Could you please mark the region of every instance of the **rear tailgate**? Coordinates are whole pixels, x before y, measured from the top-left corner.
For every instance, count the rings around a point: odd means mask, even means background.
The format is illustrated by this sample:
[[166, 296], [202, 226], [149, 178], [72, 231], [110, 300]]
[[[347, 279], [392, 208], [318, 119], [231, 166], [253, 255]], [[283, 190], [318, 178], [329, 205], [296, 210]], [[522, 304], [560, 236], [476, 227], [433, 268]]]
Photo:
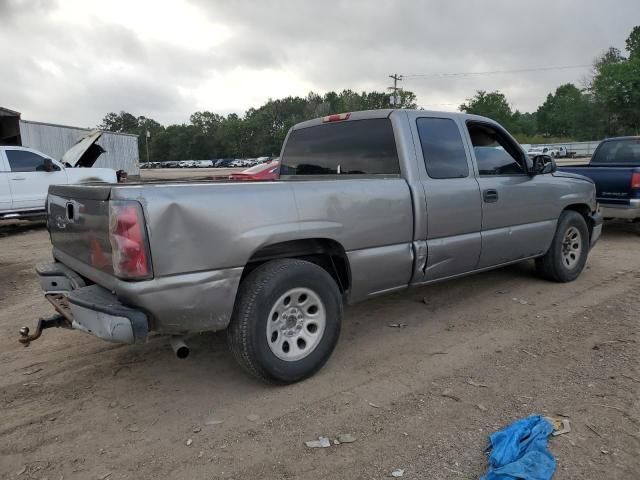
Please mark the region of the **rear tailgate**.
[[640, 169], [628, 166], [601, 166], [591, 165], [588, 170], [593, 172], [591, 177], [596, 184], [596, 194], [599, 202], [610, 204], [629, 205], [629, 200], [633, 198], [638, 198], [638, 191], [632, 188], [632, 180], [634, 172], [640, 172]]
[[109, 201], [112, 185], [62, 185], [50, 187], [47, 204], [48, 226], [52, 243], [55, 249], [83, 263], [109, 275], [113, 275], [112, 253], [109, 237]]
[[604, 166], [590, 165], [591, 166], [569, 167], [559, 167], [561, 171], [580, 174], [592, 179], [596, 186], [596, 194], [598, 202], [613, 205], [629, 205], [629, 200], [635, 198], [640, 198], [640, 191], [636, 189], [631, 189], [632, 177], [635, 172], [640, 172], [640, 168], [627, 166], [622, 166], [608, 165]]

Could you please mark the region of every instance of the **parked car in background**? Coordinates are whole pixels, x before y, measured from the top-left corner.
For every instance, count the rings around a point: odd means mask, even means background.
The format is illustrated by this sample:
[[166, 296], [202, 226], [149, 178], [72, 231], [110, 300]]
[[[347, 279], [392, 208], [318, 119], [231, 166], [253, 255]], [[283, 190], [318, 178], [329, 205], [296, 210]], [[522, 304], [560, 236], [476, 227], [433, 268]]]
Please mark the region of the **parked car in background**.
[[276, 180], [279, 176], [279, 161], [276, 160], [258, 164], [243, 171], [230, 174], [228, 178], [231, 180], [244, 181], [263, 181]]
[[589, 164], [566, 167], [560, 167], [559, 170], [586, 176], [595, 182], [598, 201], [601, 207], [603, 217], [628, 219], [640, 221], [640, 136], [633, 137], [622, 137], [605, 139], [599, 144], [590, 160]]
[[193, 168], [197, 166], [197, 161], [191, 160], [183, 160], [178, 162], [178, 167], [181, 168]]
[[165, 162], [161, 162], [163, 168], [178, 168], [178, 162], [176, 161], [163, 161]]
[[575, 156], [575, 152], [568, 151], [566, 147], [562, 146], [554, 147], [556, 146], [534, 146], [529, 149], [527, 153], [532, 157], [538, 155], [548, 155], [554, 158], [571, 158]]
[[201, 161], [197, 161], [197, 165], [196, 166], [200, 168], [210, 168], [214, 166], [214, 164], [212, 160], [199, 160]]
[[230, 167], [232, 163], [236, 161], [235, 159], [231, 158], [227, 158], [225, 159], [219, 159], [214, 163], [214, 167], [217, 168], [225, 168]]
[[117, 183], [116, 171], [109, 168], [93, 168], [94, 163], [105, 150], [96, 143], [103, 133], [99, 131], [93, 131], [81, 139], [65, 153], [60, 162], [37, 150], [15, 146], [0, 146], [0, 219], [41, 218], [45, 213], [45, 202], [48, 190], [51, 185], [75, 184], [91, 182]]
[[[49, 189], [48, 214], [54, 261], [38, 268], [43, 290], [60, 314], [40, 326], [64, 326], [81, 330], [113, 342], [145, 343], [151, 331], [174, 336], [171, 342], [178, 357], [188, 354], [188, 348], [178, 336], [227, 329], [228, 344], [238, 362], [254, 376], [275, 383], [294, 383], [317, 372], [329, 358], [339, 338], [343, 306], [381, 295], [535, 258], [539, 274], [552, 281], [567, 282], [576, 279], [584, 269], [590, 248], [600, 237], [602, 222], [596, 210], [595, 184], [584, 176], [556, 172], [554, 163], [548, 155], [531, 159], [498, 123], [483, 117], [458, 113], [411, 110], [376, 110], [329, 116], [300, 123], [290, 130], [282, 150], [279, 182], [201, 182], [159, 185], [56, 186]], [[84, 208], [68, 213], [68, 204], [82, 204]], [[22, 330], [22, 343], [31, 342], [28, 330]]]

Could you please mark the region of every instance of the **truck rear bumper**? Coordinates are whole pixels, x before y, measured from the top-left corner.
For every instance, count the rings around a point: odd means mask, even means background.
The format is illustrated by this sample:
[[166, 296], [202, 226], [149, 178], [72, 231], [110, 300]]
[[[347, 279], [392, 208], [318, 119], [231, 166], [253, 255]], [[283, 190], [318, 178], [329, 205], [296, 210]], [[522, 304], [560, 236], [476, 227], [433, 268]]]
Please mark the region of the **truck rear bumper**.
[[37, 266], [36, 270], [40, 277], [40, 282], [47, 299], [72, 328], [89, 333], [110, 342], [134, 344], [146, 342], [149, 333], [149, 321], [146, 313], [123, 305], [113, 293], [97, 285], [86, 286], [80, 277], [60, 263], [51, 263]]
[[92, 285], [70, 292], [68, 298], [69, 308], [73, 316], [72, 327], [111, 342], [132, 344], [146, 342], [149, 332], [149, 322], [146, 314], [138, 310], [129, 308], [121, 304], [114, 295], [105, 289], [96, 285]]
[[145, 314], [149, 325], [148, 330], [156, 333], [181, 335], [225, 329], [230, 321], [236, 294], [242, 274], [243, 268], [234, 268], [211, 271], [195, 272], [135, 282], [123, 281], [107, 275], [54, 249], [54, 255], [61, 261], [43, 265], [37, 268], [43, 290], [49, 293], [64, 293], [67, 297], [69, 290], [81, 289], [86, 286], [81, 277], [88, 278], [100, 285], [121, 305]]
[[601, 213], [604, 218], [609, 218], [632, 219], [640, 218], [640, 199], [631, 199], [628, 205], [623, 205], [601, 204]]

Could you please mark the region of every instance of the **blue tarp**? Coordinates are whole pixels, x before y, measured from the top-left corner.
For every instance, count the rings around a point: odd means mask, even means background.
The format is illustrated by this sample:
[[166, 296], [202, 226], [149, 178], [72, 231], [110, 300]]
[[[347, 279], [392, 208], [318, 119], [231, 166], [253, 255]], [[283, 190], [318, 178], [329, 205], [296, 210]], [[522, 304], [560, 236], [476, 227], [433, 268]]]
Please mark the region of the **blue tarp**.
[[547, 448], [548, 437], [553, 431], [553, 425], [541, 416], [535, 415], [517, 421], [505, 428], [490, 435], [489, 439], [491, 452], [489, 456], [489, 470], [480, 480], [550, 480], [555, 472], [556, 463], [554, 458]]

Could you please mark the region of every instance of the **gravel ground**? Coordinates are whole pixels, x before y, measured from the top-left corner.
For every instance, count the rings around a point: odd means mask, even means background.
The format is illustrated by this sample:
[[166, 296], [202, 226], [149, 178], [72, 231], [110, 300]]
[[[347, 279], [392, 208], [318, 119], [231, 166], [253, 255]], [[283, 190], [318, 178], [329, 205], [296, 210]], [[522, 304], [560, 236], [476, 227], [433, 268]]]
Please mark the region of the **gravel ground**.
[[[550, 445], [559, 465], [555, 479], [640, 479], [640, 225], [609, 223], [582, 276], [571, 284], [552, 284], [536, 278], [529, 263], [376, 299], [347, 309], [341, 339], [332, 358], [320, 373], [305, 382], [287, 387], [268, 387], [246, 376], [233, 362], [220, 334], [199, 335], [191, 340], [192, 354], [187, 360], [176, 360], [165, 338], [155, 338], [144, 346], [111, 345], [77, 331], [49, 330], [27, 349], [17, 344], [17, 329], [52, 311], [40, 293], [32, 267], [51, 256], [47, 233], [40, 225], [18, 224], [0, 229], [0, 479], [218, 479], [297, 478], [382, 479], [399, 467], [407, 479], [477, 479], [486, 467], [486, 436], [514, 420], [535, 413], [569, 417], [572, 433], [552, 438]], [[357, 441], [324, 449], [308, 449], [303, 443], [321, 435], [332, 437], [350, 432]], [[405, 323], [405, 328], [390, 328], [389, 323]]]

